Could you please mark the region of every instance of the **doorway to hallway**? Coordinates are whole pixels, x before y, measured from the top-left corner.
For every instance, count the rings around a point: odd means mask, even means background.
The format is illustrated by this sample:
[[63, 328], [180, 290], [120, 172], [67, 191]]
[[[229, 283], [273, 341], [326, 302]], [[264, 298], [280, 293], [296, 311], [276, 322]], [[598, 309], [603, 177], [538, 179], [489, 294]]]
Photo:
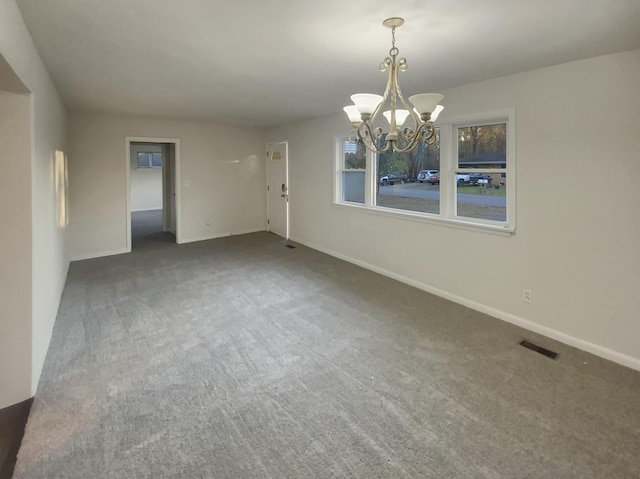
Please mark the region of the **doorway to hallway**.
[[128, 234], [128, 250], [147, 249], [179, 242], [178, 172], [179, 140], [139, 138], [127, 138], [128, 196], [127, 218]]

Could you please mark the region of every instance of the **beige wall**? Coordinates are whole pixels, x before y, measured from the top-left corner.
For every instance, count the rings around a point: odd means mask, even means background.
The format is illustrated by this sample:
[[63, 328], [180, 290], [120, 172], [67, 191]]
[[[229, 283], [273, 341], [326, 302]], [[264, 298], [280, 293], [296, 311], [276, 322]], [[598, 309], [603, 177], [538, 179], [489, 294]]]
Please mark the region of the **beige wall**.
[[31, 323], [32, 307], [31, 301], [32, 261], [31, 235], [32, 231], [31, 201], [31, 140], [30, 115], [31, 103], [29, 95], [21, 95], [0, 91], [0, 143], [2, 147], [2, 173], [0, 179], [0, 222], [2, 229], [0, 244], [0, 302], [2, 306], [0, 319], [2, 331], [0, 335], [0, 408], [23, 400], [31, 396], [31, 341], [32, 327]]
[[[443, 91], [445, 95], [443, 119], [474, 113], [515, 108], [517, 129], [517, 231], [511, 238], [434, 224], [387, 217], [332, 204], [333, 135], [349, 133], [350, 126], [343, 113], [268, 130], [266, 140], [289, 139], [290, 151], [291, 238], [369, 267], [501, 318], [516, 323], [640, 370], [640, 317], [636, 292], [640, 284], [640, 204], [638, 200], [637, 161], [640, 148], [638, 133], [640, 50], [555, 66]], [[522, 302], [522, 288], [532, 289], [533, 303]]]
[[[23, 370], [23, 365], [28, 363], [29, 371], [27, 378], [30, 392], [25, 395], [22, 384], [24, 380], [22, 371], [15, 382], [2, 383], [0, 390], [0, 407], [8, 405], [18, 397], [25, 399], [35, 392], [50, 339], [68, 266], [64, 230], [57, 227], [56, 219], [53, 168], [54, 150], [64, 150], [65, 144], [66, 111], [30, 37], [14, 0], [0, 1], [0, 54], [23, 85], [30, 93], [30, 120], [25, 126], [19, 115], [11, 125], [20, 129], [16, 135], [28, 134], [30, 146], [29, 156], [21, 167], [27, 170], [30, 201], [11, 201], [13, 219], [20, 222], [27, 217], [31, 223], [30, 232], [21, 238], [22, 247], [30, 248], [31, 261], [22, 262], [22, 268], [28, 271], [30, 282], [23, 294], [29, 295], [31, 304], [28, 312], [21, 307], [22, 317], [10, 319], [3, 314], [0, 318], [1, 337], [8, 338], [16, 332], [15, 324], [8, 321], [19, 321], [19, 330], [30, 330], [30, 338], [23, 337], [11, 346], [13, 351], [18, 351], [21, 355], [0, 363], [0, 374], [10, 371]], [[22, 302], [22, 296], [8, 297], [2, 308], [10, 309]], [[14, 225], [3, 223], [3, 228], [12, 229]], [[17, 178], [22, 185], [24, 178]], [[3, 166], [7, 160], [3, 157]]]
[[266, 229], [266, 208], [264, 142], [260, 129], [246, 129], [216, 124], [83, 114], [71, 114], [70, 119], [69, 153], [70, 161], [70, 249], [73, 259], [79, 259], [127, 252], [127, 196], [126, 173], [129, 166], [126, 162], [126, 137], [178, 139], [180, 143], [179, 168], [179, 222], [181, 226], [181, 243]]

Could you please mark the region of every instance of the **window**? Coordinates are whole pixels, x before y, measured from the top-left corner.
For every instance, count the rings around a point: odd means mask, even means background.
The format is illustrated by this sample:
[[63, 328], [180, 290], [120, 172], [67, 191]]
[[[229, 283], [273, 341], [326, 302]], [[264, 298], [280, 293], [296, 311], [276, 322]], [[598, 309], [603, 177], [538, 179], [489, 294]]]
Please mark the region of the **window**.
[[507, 126], [506, 121], [486, 124], [474, 124], [470, 126], [458, 126], [455, 130], [457, 141], [457, 158], [456, 179], [457, 183], [456, 208], [456, 216], [463, 218], [474, 218], [495, 221], [506, 222], [507, 218], [506, 193], [507, 186], [506, 170], [507, 154], [506, 156]]
[[162, 168], [162, 153], [158, 152], [137, 152], [137, 168]]
[[337, 156], [335, 181], [336, 203], [363, 207], [373, 212], [410, 218], [504, 231], [514, 232], [515, 223], [515, 111], [507, 111], [471, 116], [448, 122], [440, 121], [436, 129], [436, 140], [433, 145], [421, 144], [412, 152], [402, 154], [389, 152], [377, 154], [367, 151], [362, 143], [353, 144], [345, 136], [337, 139]]
[[[438, 214], [440, 206], [439, 177], [434, 175], [440, 167], [440, 156], [439, 129], [436, 127], [436, 141], [432, 146], [421, 141], [415, 150], [407, 153], [384, 153], [376, 155], [376, 162], [378, 182], [376, 190], [375, 205], [388, 208], [434, 214]], [[413, 180], [430, 175], [421, 183]], [[433, 175], [434, 179], [429, 180]]]
[[341, 201], [365, 204], [365, 184], [366, 162], [366, 148], [362, 142], [354, 143], [343, 139], [341, 142], [342, 147], [341, 162], [341, 176], [342, 190]]

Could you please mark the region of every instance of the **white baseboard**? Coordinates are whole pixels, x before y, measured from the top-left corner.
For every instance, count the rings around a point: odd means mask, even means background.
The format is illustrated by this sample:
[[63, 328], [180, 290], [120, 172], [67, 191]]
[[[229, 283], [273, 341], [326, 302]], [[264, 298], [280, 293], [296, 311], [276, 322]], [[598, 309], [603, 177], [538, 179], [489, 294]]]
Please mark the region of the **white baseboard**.
[[618, 352], [567, 334], [520, 317], [462, 297], [414, 280], [368, 263], [350, 257], [291, 236], [290, 240], [321, 252], [412, 286], [422, 290], [496, 318], [577, 348], [622, 365], [640, 371], [640, 359], [623, 354]]
[[[251, 229], [239, 231], [220, 233], [209, 235], [205, 235], [198, 237], [189, 238], [185, 239], [181, 239], [180, 244], [202, 241], [226, 237], [265, 231], [264, 227], [256, 229]], [[111, 251], [76, 254], [71, 255], [71, 261], [77, 261], [121, 254], [129, 253], [132, 251], [125, 248]]]
[[73, 254], [71, 256], [71, 261], [77, 261], [102, 257], [127, 253], [131, 251], [125, 248], [111, 251], [101, 252], [85, 253], [77, 255]]
[[155, 207], [139, 209], [132, 209], [131, 212], [137, 212], [152, 211], [156, 211], [161, 210], [164, 208], [161, 206], [159, 207]]
[[204, 235], [185, 239], [181, 239], [180, 244], [216, 239], [230, 236], [234, 236], [253, 233], [254, 233], [266, 230], [263, 227], [258, 229], [253, 229], [231, 232], [217, 233], [209, 235]]

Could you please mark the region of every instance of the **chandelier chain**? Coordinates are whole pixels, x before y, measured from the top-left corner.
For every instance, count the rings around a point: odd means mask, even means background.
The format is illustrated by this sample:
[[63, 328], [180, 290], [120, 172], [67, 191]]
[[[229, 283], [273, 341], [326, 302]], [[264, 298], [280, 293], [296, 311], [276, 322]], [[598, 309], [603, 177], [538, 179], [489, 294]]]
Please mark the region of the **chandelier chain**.
[[395, 58], [399, 52], [395, 45], [395, 34], [396, 26], [392, 27], [392, 47], [389, 52], [393, 59], [395, 60]]

